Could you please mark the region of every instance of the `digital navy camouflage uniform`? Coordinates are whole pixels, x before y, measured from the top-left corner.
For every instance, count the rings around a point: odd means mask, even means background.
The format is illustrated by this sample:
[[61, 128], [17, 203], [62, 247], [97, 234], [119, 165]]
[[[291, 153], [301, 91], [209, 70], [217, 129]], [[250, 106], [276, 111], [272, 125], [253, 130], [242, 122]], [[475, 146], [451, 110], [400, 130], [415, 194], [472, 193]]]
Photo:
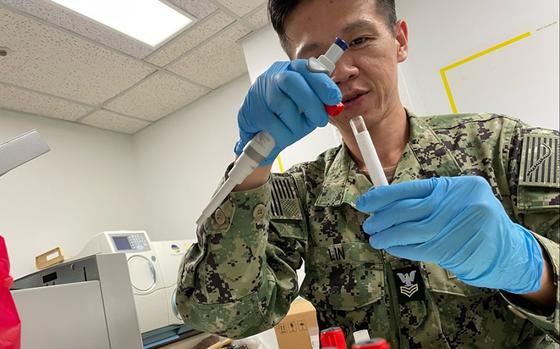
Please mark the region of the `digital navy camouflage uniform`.
[[[393, 348], [554, 348], [559, 337], [559, 307], [549, 316], [533, 313], [508, 296], [496, 290], [468, 286], [437, 265], [400, 259], [371, 248], [361, 226], [366, 216], [355, 209], [355, 200], [372, 186], [369, 178], [360, 173], [344, 145], [324, 152], [314, 161], [297, 165], [282, 174], [273, 174], [265, 185], [248, 191], [232, 193], [208, 220], [197, 229], [198, 242], [188, 252], [179, 272], [177, 304], [184, 321], [195, 328], [236, 338], [252, 335], [271, 328], [285, 316], [291, 303], [299, 294], [316, 306], [320, 327], [342, 326], [347, 334], [347, 344], [352, 343], [351, 334], [357, 330], [368, 329], [371, 336], [387, 338]], [[534, 231], [554, 270], [554, 283], [558, 283], [560, 198], [559, 189], [559, 139], [557, 131], [529, 127], [518, 120], [496, 114], [472, 114], [419, 117], [409, 114], [410, 139], [395, 172], [393, 183], [438, 176], [478, 175], [487, 179], [506, 211], [513, 220]], [[306, 276], [299, 291], [296, 272], [304, 259]]]

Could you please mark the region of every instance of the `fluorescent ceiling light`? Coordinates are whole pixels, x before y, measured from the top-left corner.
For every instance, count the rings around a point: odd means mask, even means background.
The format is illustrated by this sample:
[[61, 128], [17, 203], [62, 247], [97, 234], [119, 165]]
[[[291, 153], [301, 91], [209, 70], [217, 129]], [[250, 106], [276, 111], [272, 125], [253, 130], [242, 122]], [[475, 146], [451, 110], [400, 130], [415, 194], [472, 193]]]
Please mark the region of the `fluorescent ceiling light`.
[[192, 20], [158, 0], [52, 0], [52, 1], [90, 18], [147, 44], [151, 46], [155, 46], [162, 42], [192, 22]]

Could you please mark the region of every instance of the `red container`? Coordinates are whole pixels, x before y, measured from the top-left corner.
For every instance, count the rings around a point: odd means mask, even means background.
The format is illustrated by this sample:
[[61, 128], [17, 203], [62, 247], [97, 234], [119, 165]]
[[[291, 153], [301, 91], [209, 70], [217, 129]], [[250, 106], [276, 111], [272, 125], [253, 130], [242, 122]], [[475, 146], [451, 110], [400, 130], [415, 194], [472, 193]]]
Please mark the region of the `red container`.
[[390, 347], [385, 339], [378, 338], [374, 338], [367, 342], [362, 343], [358, 344], [354, 344], [351, 349], [390, 349]]
[[21, 322], [14, 302], [9, 289], [12, 284], [13, 280], [9, 274], [9, 270], [10, 266], [5, 242], [2, 236], [0, 236], [0, 349], [19, 349], [21, 346]]
[[347, 349], [344, 333], [340, 327], [333, 327], [321, 331], [320, 336], [321, 348], [345, 349]]

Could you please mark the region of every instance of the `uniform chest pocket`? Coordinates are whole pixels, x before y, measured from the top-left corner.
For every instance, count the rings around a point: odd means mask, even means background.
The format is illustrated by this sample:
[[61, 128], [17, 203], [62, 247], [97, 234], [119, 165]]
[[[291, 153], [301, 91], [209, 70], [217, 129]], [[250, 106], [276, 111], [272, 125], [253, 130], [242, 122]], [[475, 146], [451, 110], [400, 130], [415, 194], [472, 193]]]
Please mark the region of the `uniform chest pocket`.
[[[445, 270], [434, 264], [423, 264], [426, 277], [428, 291], [438, 310], [442, 331], [448, 341], [456, 343], [474, 336], [481, 338], [491, 338], [495, 348], [508, 348], [515, 347], [532, 331], [526, 325], [526, 321], [516, 316], [508, 309], [507, 304], [497, 290], [476, 287], [465, 284]], [[494, 330], [498, 328], [506, 328], [508, 335], [504, 336]]]
[[300, 290], [303, 296], [310, 300], [317, 308], [350, 311], [355, 310], [382, 300], [385, 282], [383, 272], [383, 266], [380, 258], [374, 250], [367, 244], [359, 242], [352, 242], [333, 245], [327, 247], [310, 249], [306, 263], [306, 276]]
[[278, 220], [274, 219], [270, 221], [270, 227], [271, 231], [275, 234], [281, 239], [295, 239], [305, 241], [307, 233], [302, 222], [295, 220]]
[[425, 271], [427, 284], [426, 286], [431, 292], [463, 297], [475, 297], [488, 296], [496, 293], [497, 291], [492, 289], [480, 288], [468, 285], [464, 283], [451, 273], [434, 264], [428, 263], [422, 263], [422, 266]]

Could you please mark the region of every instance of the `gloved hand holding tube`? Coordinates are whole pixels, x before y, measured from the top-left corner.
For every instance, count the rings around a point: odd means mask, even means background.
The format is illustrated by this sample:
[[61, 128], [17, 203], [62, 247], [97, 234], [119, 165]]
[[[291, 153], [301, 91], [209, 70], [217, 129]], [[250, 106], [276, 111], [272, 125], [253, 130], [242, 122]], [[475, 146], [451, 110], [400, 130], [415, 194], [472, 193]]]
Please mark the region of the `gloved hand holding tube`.
[[489, 184], [484, 178], [476, 176], [462, 176], [460, 177], [445, 177], [416, 180], [372, 189], [358, 199], [356, 203], [357, 209], [365, 213], [373, 214], [363, 222], [364, 231], [370, 236], [370, 245], [377, 249], [382, 249], [395, 256], [412, 260], [436, 263], [441, 267], [454, 273], [461, 281], [474, 286], [499, 289], [518, 294], [534, 292], [540, 289], [544, 260], [539, 243], [530, 231], [510, 219], [500, 202], [495, 197]]

